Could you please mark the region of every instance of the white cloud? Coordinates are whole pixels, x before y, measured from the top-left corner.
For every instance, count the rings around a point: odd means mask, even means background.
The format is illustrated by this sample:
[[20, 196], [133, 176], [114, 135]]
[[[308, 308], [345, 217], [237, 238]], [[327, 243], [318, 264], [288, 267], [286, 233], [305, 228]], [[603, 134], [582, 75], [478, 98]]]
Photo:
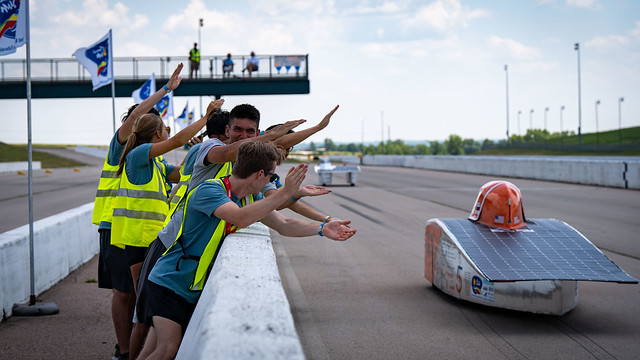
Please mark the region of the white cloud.
[[[319, 13], [323, 11], [324, 9], [322, 2], [314, 0], [251, 0], [251, 6], [255, 12], [261, 15], [274, 16], [280, 16], [284, 14], [289, 16], [293, 13], [307, 13], [305, 12]], [[328, 6], [332, 5], [330, 2]]]
[[611, 35], [607, 36], [598, 36], [595, 38], [586, 42], [585, 46], [598, 49], [605, 50], [609, 50], [613, 48], [617, 48], [626, 45], [629, 41], [628, 37], [617, 35]]
[[368, 4], [361, 4], [353, 8], [345, 9], [344, 13], [348, 15], [354, 14], [357, 15], [380, 14], [392, 14], [401, 12], [406, 10], [407, 6], [406, 2], [394, 1], [387, 1], [377, 6], [372, 6]]
[[539, 49], [533, 47], [529, 47], [523, 44], [511, 39], [501, 38], [497, 36], [492, 36], [487, 39], [487, 43], [492, 46], [496, 48], [506, 50], [510, 56], [517, 60], [521, 60], [530, 61], [535, 60], [541, 58], [541, 53]]
[[630, 31], [630, 35], [637, 40], [640, 40], [640, 21], [636, 21], [635, 26], [635, 28]]
[[129, 8], [119, 2], [115, 3], [110, 10], [107, 0], [87, 0], [82, 3], [82, 7], [78, 10], [74, 11], [73, 10], [64, 12], [60, 15], [51, 18], [52, 22], [57, 25], [63, 26], [75, 33], [80, 28], [85, 29], [88, 27], [105, 27], [118, 28], [118, 31], [126, 33], [145, 27], [149, 22], [148, 16], [141, 14], [135, 14], [129, 17]]
[[434, 29], [438, 31], [445, 31], [453, 28], [462, 27], [467, 27], [469, 21], [477, 18], [486, 17], [490, 15], [489, 11], [482, 9], [472, 9], [463, 6], [459, 0], [437, 0], [418, 10], [414, 17], [407, 21], [407, 27], [425, 27]]
[[583, 8], [587, 9], [592, 8], [597, 8], [601, 7], [597, 4], [597, 0], [567, 0], [567, 5], [579, 8]]

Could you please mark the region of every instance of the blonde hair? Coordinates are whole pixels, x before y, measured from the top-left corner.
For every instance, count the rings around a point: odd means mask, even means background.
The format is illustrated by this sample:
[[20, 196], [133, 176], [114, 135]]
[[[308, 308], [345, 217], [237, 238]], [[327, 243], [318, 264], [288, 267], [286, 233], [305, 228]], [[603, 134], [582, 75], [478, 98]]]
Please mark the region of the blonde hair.
[[150, 112], [139, 117], [135, 122], [133, 126], [132, 132], [128, 138], [126, 145], [119, 162], [119, 168], [115, 175], [120, 176], [124, 170], [125, 160], [130, 151], [142, 144], [146, 143], [150, 143], [153, 138], [156, 134], [156, 131], [162, 131], [164, 124], [161, 117]]

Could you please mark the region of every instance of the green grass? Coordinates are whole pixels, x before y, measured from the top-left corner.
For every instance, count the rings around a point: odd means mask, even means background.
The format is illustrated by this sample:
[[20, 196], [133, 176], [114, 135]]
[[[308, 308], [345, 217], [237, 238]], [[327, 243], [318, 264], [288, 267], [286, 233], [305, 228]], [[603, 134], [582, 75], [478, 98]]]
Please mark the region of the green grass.
[[[72, 160], [60, 157], [32, 149], [32, 161], [41, 161], [42, 168], [51, 168], [72, 167], [83, 166], [85, 164]], [[0, 142], [0, 162], [28, 161], [28, 150], [26, 145], [10, 145]]]

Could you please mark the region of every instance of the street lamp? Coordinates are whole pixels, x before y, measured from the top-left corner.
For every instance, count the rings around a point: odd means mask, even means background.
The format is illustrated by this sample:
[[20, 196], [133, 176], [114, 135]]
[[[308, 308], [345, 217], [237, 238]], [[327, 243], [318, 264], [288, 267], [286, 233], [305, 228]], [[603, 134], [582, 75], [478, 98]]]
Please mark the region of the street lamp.
[[619, 125], [619, 143], [621, 143], [621, 104], [624, 100], [624, 97], [620, 97], [618, 101]]
[[574, 49], [577, 51], [577, 58], [578, 80], [578, 107], [579, 123], [578, 130], [579, 142], [579, 146], [581, 146], [581, 85], [580, 64], [580, 50], [579, 43], [575, 43]]
[[520, 115], [522, 112], [520, 109], [517, 114], [518, 116], [518, 134], [521, 135], [520, 122]]
[[564, 136], [563, 131], [563, 111], [565, 110], [565, 106], [563, 104], [560, 108], [560, 128], [561, 144], [563, 144], [563, 140]]
[[504, 67], [505, 72], [506, 88], [506, 133], [507, 141], [509, 138], [509, 92], [508, 71], [508, 65], [505, 64]]
[[595, 111], [596, 129], [596, 139], [597, 147], [599, 144], [599, 136], [598, 117], [598, 107], [600, 104], [601, 103], [600, 100], [596, 100], [595, 105]]
[[[198, 45], [200, 48], [200, 53], [201, 55], [199, 60], [203, 59], [202, 45], [201, 40], [201, 29], [203, 26], [203, 19], [201, 18], [199, 19], [198, 34]], [[201, 95], [199, 100], [200, 106], [200, 114], [201, 118], [203, 116], [203, 112], [202, 107], [203, 107], [202, 102], [202, 97]], [[200, 69], [201, 70], [197, 72], [198, 76], [198, 78], [201, 74], [202, 70]]]
[[530, 109], [530, 129], [533, 130], [532, 119], [532, 115], [534, 111], [534, 109]]
[[547, 107], [545, 108], [544, 123], [544, 130], [547, 130], [547, 113], [549, 110], [549, 108]]

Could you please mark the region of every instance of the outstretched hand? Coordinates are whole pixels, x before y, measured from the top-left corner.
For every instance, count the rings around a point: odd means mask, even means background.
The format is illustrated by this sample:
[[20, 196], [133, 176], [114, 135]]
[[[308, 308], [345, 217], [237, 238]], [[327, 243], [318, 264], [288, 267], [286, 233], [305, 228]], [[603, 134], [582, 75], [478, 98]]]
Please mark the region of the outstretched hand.
[[307, 196], [315, 196], [324, 195], [329, 193], [333, 190], [331, 190], [321, 186], [311, 185], [307, 185], [303, 187], [302, 187], [293, 195], [292, 196], [297, 199]]
[[357, 231], [357, 229], [351, 229], [348, 225], [352, 222], [349, 220], [332, 220], [325, 224], [322, 230], [323, 235], [333, 240], [340, 241], [344, 241], [348, 239], [354, 235]]
[[329, 124], [330, 120], [333, 115], [337, 110], [339, 107], [339, 105], [336, 105], [336, 107], [326, 115], [325, 116], [317, 125], [319, 128], [320, 129], [324, 129]]
[[299, 189], [306, 176], [306, 173], [308, 169], [308, 164], [298, 164], [300, 165], [291, 168], [288, 173], [286, 177], [284, 186], [282, 188], [288, 196], [293, 196]]
[[271, 130], [273, 132], [276, 134], [276, 137], [280, 137], [288, 133], [289, 131], [307, 121], [304, 119], [300, 119], [298, 120], [294, 120], [288, 121], [283, 124], [278, 126]]
[[183, 63], [180, 63], [176, 68], [170, 78], [166, 85], [169, 90], [175, 90], [179, 85], [182, 79], [180, 75], [180, 73], [183, 67]]
[[215, 100], [210, 102], [207, 108], [207, 115], [211, 114], [213, 112], [217, 111], [221, 108], [224, 103], [225, 100], [223, 99], [217, 99]]

